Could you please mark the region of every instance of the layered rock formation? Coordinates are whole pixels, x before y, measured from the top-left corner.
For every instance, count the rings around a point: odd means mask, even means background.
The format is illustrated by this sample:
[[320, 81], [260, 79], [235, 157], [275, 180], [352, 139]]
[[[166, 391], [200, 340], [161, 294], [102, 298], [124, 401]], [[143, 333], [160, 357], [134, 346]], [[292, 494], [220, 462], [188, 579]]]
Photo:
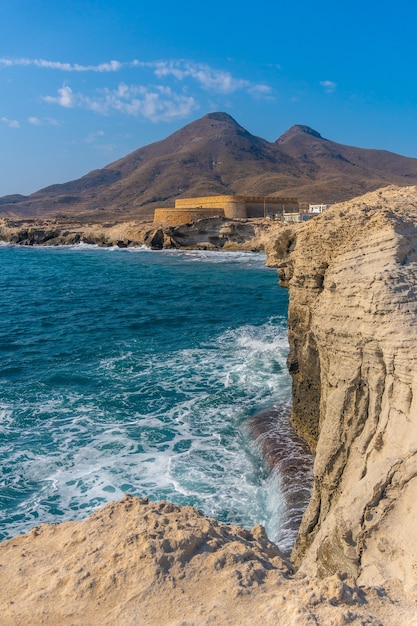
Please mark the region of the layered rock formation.
[[389, 187], [349, 202], [336, 205], [325, 214], [294, 230], [284, 232], [269, 250], [269, 265], [277, 265], [281, 284], [289, 288], [290, 298], [288, 323], [290, 347], [289, 368], [293, 378], [293, 423], [316, 450], [312, 498], [303, 519], [294, 553], [295, 563], [304, 571], [321, 576], [344, 570], [363, 583], [378, 584], [395, 577], [407, 585], [417, 584], [417, 540], [415, 532], [417, 512], [417, 189]]

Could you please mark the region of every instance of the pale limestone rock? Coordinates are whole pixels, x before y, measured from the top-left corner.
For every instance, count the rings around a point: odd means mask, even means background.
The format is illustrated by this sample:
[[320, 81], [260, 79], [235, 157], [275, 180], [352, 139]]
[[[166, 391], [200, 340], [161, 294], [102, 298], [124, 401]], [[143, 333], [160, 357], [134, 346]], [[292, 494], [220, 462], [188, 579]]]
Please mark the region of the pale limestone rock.
[[401, 595], [401, 589], [394, 585], [386, 589], [359, 588], [353, 580], [337, 574], [318, 581], [304, 575], [295, 575], [259, 526], [249, 531], [236, 526], [227, 526], [205, 516], [190, 507], [178, 507], [166, 502], [155, 503], [126, 496], [120, 503], [111, 503], [82, 522], [67, 522], [57, 525], [42, 525], [25, 535], [0, 543], [0, 623], [4, 626], [75, 626], [123, 626], [127, 625], [156, 626], [252, 626], [257, 623], [266, 626], [401, 626], [413, 624], [413, 599]]
[[363, 583], [377, 584], [396, 578], [410, 586], [417, 584], [417, 332], [417, 188], [389, 187], [334, 207], [304, 225], [283, 234], [269, 250], [269, 265], [277, 265], [282, 284], [289, 287], [290, 301], [289, 310], [290, 370], [293, 376], [293, 422], [316, 449], [313, 495], [302, 522], [294, 554], [295, 562], [306, 572], [323, 576], [344, 570]]

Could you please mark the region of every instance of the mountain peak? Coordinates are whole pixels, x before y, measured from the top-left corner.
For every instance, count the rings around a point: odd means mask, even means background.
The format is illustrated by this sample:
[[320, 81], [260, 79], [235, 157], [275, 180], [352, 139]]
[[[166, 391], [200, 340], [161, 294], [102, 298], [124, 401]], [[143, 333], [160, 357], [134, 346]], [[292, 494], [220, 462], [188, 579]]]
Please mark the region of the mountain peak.
[[224, 112], [211, 112], [204, 116], [202, 119], [206, 119], [211, 120], [225, 122], [231, 122], [237, 125], [239, 125], [238, 124], [234, 118], [228, 114]]
[[276, 143], [282, 143], [288, 140], [301, 135], [306, 134], [320, 139], [324, 139], [323, 138], [320, 133], [310, 127], [306, 125], [300, 125], [296, 124], [298, 125], [294, 125], [276, 140]]
[[222, 131], [235, 133], [238, 130], [246, 132], [232, 116], [224, 112], [211, 112], [188, 124], [171, 135], [171, 137], [181, 141], [186, 137], [188, 142], [190, 135], [211, 135], [214, 128], [218, 129], [221, 133]]

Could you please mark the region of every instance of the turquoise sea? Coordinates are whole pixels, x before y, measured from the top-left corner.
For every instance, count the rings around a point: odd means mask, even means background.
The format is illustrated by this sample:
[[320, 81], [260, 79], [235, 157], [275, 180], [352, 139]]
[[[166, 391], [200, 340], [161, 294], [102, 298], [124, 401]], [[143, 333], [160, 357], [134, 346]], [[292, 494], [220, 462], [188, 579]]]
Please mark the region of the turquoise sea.
[[17, 247], [2, 245], [0, 249], [1, 274], [0, 279], [0, 539], [24, 532], [41, 523], [84, 518], [98, 507], [127, 493], [196, 506], [208, 516], [249, 527], [261, 522], [274, 541], [287, 546], [293, 539], [284, 528], [286, 514], [279, 473], [268, 471], [246, 426], [247, 418], [273, 404], [289, 404], [290, 382], [285, 363], [288, 350], [286, 336], [287, 292], [278, 286], [276, 270], [265, 268], [263, 254], [99, 248], [88, 246], [60, 247]]

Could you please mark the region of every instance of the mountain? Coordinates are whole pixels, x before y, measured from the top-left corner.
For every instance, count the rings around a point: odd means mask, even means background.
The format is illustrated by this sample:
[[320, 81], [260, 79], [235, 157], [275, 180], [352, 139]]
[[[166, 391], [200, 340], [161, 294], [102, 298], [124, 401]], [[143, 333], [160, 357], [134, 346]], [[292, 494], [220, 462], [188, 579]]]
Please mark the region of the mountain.
[[152, 218], [154, 207], [173, 206], [175, 198], [220, 194], [273, 195], [296, 196], [301, 202], [328, 203], [345, 200], [388, 184], [406, 185], [417, 184], [417, 159], [400, 156], [386, 151], [357, 148], [336, 143], [324, 138], [316, 131], [307, 126], [295, 125], [272, 143], [251, 134], [226, 113], [217, 112], [209, 114], [187, 125], [163, 140], [141, 148], [99, 170], [95, 170], [76, 180], [47, 187], [27, 196], [16, 195], [0, 197], [0, 216], [84, 216], [89, 219], [136, 218]]

